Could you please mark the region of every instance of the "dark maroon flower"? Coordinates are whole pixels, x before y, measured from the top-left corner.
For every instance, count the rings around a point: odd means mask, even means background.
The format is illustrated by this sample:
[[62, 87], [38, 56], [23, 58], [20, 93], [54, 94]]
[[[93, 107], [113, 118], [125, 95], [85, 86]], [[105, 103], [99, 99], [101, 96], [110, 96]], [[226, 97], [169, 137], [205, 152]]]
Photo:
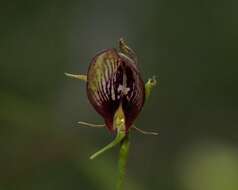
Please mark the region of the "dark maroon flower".
[[77, 75], [68, 73], [64, 73], [69, 77], [85, 81], [87, 82], [87, 94], [90, 102], [96, 110], [105, 120], [105, 125], [97, 125], [85, 122], [79, 122], [77, 123], [83, 126], [96, 127], [107, 127], [112, 133], [116, 133], [115, 139], [110, 143], [92, 155], [89, 159], [93, 159], [99, 155], [115, 146], [119, 143], [121, 143], [120, 159], [119, 163], [123, 168], [125, 163], [124, 160], [129, 148], [129, 139], [128, 134], [130, 127], [144, 134], [155, 135], [159, 133], [144, 131], [133, 125], [134, 122], [141, 110], [145, 101], [149, 96], [152, 89], [156, 84], [156, 80], [155, 77], [149, 79], [146, 84], [142, 81], [137, 63], [137, 57], [133, 50], [127, 46], [123, 39], [119, 39], [119, 50], [113, 49], [107, 49], [97, 54], [90, 63], [87, 75]]
[[139, 68], [138, 70], [137, 60], [133, 51], [120, 40], [120, 50], [112, 49], [108, 49], [101, 52], [96, 55], [93, 59], [89, 67], [87, 75], [87, 94], [90, 102], [96, 110], [104, 119], [107, 127], [112, 133], [116, 130], [113, 127], [113, 120], [115, 113], [118, 109], [120, 105], [121, 106], [125, 116], [126, 133], [132, 125], [142, 108], [145, 100], [145, 90], [144, 83], [140, 75]]

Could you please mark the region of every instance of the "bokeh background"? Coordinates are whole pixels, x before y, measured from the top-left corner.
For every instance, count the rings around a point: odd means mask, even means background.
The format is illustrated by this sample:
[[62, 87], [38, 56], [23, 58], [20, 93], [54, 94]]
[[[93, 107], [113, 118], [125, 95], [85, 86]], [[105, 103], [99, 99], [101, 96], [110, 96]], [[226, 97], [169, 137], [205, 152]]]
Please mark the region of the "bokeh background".
[[219, 0], [190, 0], [119, 1], [75, 0], [63, 1], [49, 0], [33, 1], [24, 0], [1, 2], [0, 11], [0, 157], [0, 189], [9, 190], [62, 190], [69, 189], [92, 190], [113, 190], [117, 173], [117, 148], [92, 161], [88, 159], [89, 155], [113, 139], [106, 129], [75, 128], [77, 121], [101, 123], [102, 119], [93, 109], [87, 100], [84, 83], [66, 78], [63, 72], [85, 73], [92, 57], [100, 50], [117, 46], [117, 40], [123, 36], [137, 53], [144, 80], [153, 75], [159, 76], [160, 81], [136, 123], [141, 129], [159, 131], [160, 135], [156, 137], [133, 133], [127, 173], [125, 190], [149, 190], [153, 189], [174, 190], [238, 190], [238, 99], [238, 63], [238, 21], [238, 2], [234, 0], [223, 1]]

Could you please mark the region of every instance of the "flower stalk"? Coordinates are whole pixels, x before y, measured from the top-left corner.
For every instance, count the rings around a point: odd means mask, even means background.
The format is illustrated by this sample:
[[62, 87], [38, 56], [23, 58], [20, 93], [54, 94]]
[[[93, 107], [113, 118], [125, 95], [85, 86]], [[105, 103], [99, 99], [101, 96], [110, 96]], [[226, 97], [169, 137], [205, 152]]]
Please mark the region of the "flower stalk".
[[127, 135], [122, 141], [120, 147], [119, 157], [118, 164], [118, 175], [116, 187], [116, 190], [122, 190], [124, 185], [124, 181], [125, 177], [126, 169], [127, 160], [130, 146], [129, 136]]

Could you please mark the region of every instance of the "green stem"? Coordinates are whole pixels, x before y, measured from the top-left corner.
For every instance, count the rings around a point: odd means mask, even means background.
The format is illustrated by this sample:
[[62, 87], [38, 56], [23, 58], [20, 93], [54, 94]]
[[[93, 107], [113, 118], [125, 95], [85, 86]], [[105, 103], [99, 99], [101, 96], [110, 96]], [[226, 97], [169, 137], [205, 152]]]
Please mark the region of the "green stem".
[[128, 156], [130, 144], [128, 134], [122, 141], [121, 143], [119, 157], [118, 167], [119, 171], [118, 176], [116, 187], [116, 190], [122, 190], [123, 188], [124, 181], [126, 169], [127, 158]]

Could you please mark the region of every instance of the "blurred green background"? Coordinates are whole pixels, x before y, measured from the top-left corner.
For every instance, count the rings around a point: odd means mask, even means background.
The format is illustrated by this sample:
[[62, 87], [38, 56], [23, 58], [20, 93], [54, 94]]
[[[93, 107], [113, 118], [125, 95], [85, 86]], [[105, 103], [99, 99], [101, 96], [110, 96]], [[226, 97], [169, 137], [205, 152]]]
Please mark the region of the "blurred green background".
[[190, 0], [118, 1], [75, 0], [63, 1], [50, 0], [34, 1], [1, 1], [0, 12], [0, 153], [0, 190], [50, 190], [54, 189], [113, 190], [117, 173], [117, 148], [92, 161], [88, 159], [89, 155], [113, 139], [107, 130], [79, 128], [75, 127], [77, 121], [101, 123], [102, 119], [93, 109], [86, 98], [85, 83], [65, 78], [63, 72], [85, 73], [92, 57], [100, 50], [116, 46], [119, 38], [124, 37], [132, 48], [137, 52], [144, 80], [153, 75], [160, 76], [160, 87], [156, 88], [136, 123], [138, 127], [147, 130], [151, 129], [161, 132], [158, 137], [146, 136], [136, 133], [132, 133], [132, 143], [129, 159], [125, 190], [149, 190], [153, 189], [170, 190], [238, 190], [238, 184], [238, 102], [237, 98], [238, 94], [238, 53], [238, 2], [234, 0], [223, 1], [219, 0]]

